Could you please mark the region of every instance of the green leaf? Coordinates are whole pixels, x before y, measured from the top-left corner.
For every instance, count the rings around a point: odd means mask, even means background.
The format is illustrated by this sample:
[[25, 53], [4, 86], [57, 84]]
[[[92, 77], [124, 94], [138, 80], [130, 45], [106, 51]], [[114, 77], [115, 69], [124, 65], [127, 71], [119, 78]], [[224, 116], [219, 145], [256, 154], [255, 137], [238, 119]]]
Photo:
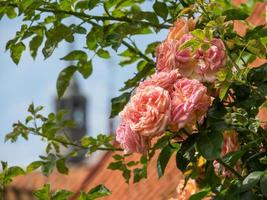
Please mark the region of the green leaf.
[[43, 47], [42, 52], [43, 54], [45, 59], [46, 59], [52, 55], [54, 51], [57, 46], [57, 42], [48, 40], [46, 40], [44, 48]]
[[168, 163], [170, 158], [171, 158], [171, 156], [177, 149], [174, 148], [169, 144], [163, 148], [159, 155], [157, 162], [157, 170], [159, 178], [163, 176], [164, 174], [165, 169]]
[[8, 7], [6, 10], [6, 15], [7, 15], [9, 19], [13, 19], [17, 17], [17, 12], [16, 14], [15, 8], [11, 7]]
[[86, 38], [87, 49], [88, 48], [90, 50], [95, 50], [97, 47], [97, 42], [94, 30], [93, 31], [94, 27], [93, 27], [92, 29], [88, 34]]
[[89, 0], [88, 5], [88, 9], [91, 10], [95, 7], [96, 7], [96, 5], [101, 1], [99, 0]]
[[14, 63], [17, 64], [19, 63], [21, 56], [23, 52], [26, 48], [25, 45], [21, 42], [20, 42], [16, 44], [11, 46], [10, 50], [11, 54], [11, 57]]
[[87, 60], [87, 54], [83, 51], [79, 50], [75, 50], [69, 53], [69, 54], [62, 58], [60, 59], [63, 60], [71, 61], [74, 60]]
[[33, 193], [34, 196], [38, 198], [38, 200], [48, 200], [49, 198], [50, 186], [49, 184], [45, 184], [44, 187], [34, 192]]
[[125, 86], [124, 87], [119, 90], [122, 91], [123, 91], [136, 86], [140, 81], [141, 79], [146, 77], [151, 73], [154, 68], [154, 65], [150, 64], [152, 63], [147, 63], [147, 64], [143, 69], [143, 70], [137, 73], [134, 77], [130, 79], [125, 82]]
[[210, 190], [211, 189], [205, 189], [207, 190], [203, 190], [194, 194], [190, 196], [189, 200], [201, 200], [209, 194]]
[[7, 175], [10, 179], [11, 178], [21, 175], [24, 175], [25, 173], [25, 172], [22, 168], [17, 166], [13, 166], [13, 167], [8, 168]]
[[107, 196], [111, 194], [111, 191], [103, 185], [101, 185], [103, 184], [99, 185], [92, 189], [87, 193], [87, 199], [93, 200], [98, 198]]
[[223, 143], [223, 135], [219, 132], [213, 132], [209, 134], [204, 134], [200, 136], [197, 142], [197, 148], [202, 156], [208, 160], [214, 160], [220, 157], [221, 150]]
[[255, 186], [259, 181], [261, 178], [263, 174], [263, 172], [261, 171], [253, 171], [255, 172], [251, 172], [243, 181], [242, 186], [242, 190], [244, 191], [249, 190]]
[[83, 77], [84, 78], [86, 79], [87, 78], [92, 74], [93, 68], [92, 64], [92, 60], [89, 61], [84, 62], [80, 62], [78, 65], [78, 70]]
[[141, 168], [137, 168], [133, 170], [134, 176], [134, 183], [136, 183], [140, 181], [141, 179], [146, 178], [147, 178], [147, 168], [145, 167]]
[[29, 44], [31, 56], [35, 59], [36, 58], [38, 49], [41, 45], [43, 41], [43, 36], [36, 35], [30, 42]]
[[240, 150], [240, 151], [231, 152], [227, 154], [223, 157], [223, 161], [227, 164], [231, 166], [234, 166], [238, 161], [244, 154], [245, 152]]
[[245, 37], [245, 38], [249, 40], [251, 39], [255, 39], [262, 38], [267, 36], [267, 29], [263, 26], [265, 25], [262, 25], [258, 26], [253, 29], [247, 31]]
[[205, 38], [205, 34], [203, 30], [199, 29], [196, 29], [190, 33], [193, 33], [191, 34], [198, 38], [202, 40], [206, 39]]
[[221, 85], [219, 95], [220, 100], [221, 100], [222, 102], [225, 97], [231, 85], [231, 82], [225, 81], [224, 84]]
[[262, 84], [262, 83], [267, 81], [267, 63], [264, 64], [256, 68], [249, 69], [251, 70], [248, 72], [247, 79], [251, 84], [255, 84], [258, 85]]
[[145, 54], [154, 53], [156, 48], [160, 43], [161, 42], [152, 42], [154, 43], [149, 43], [151, 44], [147, 45], [145, 52]]
[[128, 102], [130, 98], [131, 94], [132, 93], [126, 92], [124, 93], [118, 97], [114, 98], [111, 100], [112, 106], [111, 111], [110, 118], [112, 118], [118, 115], [121, 110], [123, 110], [124, 107]]
[[156, 1], [153, 6], [153, 8], [156, 14], [162, 18], [166, 20], [168, 16], [168, 9], [165, 3]]
[[52, 196], [51, 200], [65, 200], [70, 199], [70, 197], [75, 193], [65, 190], [60, 190], [58, 191], [52, 195]]
[[42, 161], [35, 161], [31, 163], [27, 166], [26, 170], [27, 172], [31, 172], [35, 170], [36, 169], [37, 169], [45, 163]]
[[247, 50], [251, 52], [253, 54], [257, 56], [257, 57], [264, 58], [266, 57], [266, 48], [262, 43], [260, 40], [252, 39], [254, 40], [249, 40], [247, 46]]
[[110, 56], [109, 52], [103, 49], [99, 49], [97, 52], [97, 55], [102, 58], [106, 59], [110, 58]]
[[46, 162], [41, 166], [41, 170], [42, 172], [45, 176], [49, 176], [52, 172], [56, 164], [55, 161], [48, 161]]
[[191, 49], [192, 47], [192, 51], [195, 52], [197, 48], [198, 50], [199, 46], [200, 48], [201, 42], [197, 40], [194, 38], [192, 39], [191, 39], [181, 45], [180, 44], [180, 48], [179, 46], [180, 50], [182, 50], [190, 47]]
[[267, 174], [265, 173], [261, 179], [260, 182], [260, 187], [262, 192], [265, 197], [267, 197]]
[[221, 14], [225, 16], [226, 16], [226, 21], [233, 20], [244, 20], [248, 17], [250, 16], [247, 13], [241, 9], [235, 8], [227, 10], [226, 10]]
[[64, 94], [64, 93], [67, 88], [74, 73], [75, 73], [77, 69], [78, 68], [74, 66], [70, 66], [66, 68], [61, 71], [58, 77], [57, 82], [57, 93], [59, 98], [61, 98]]
[[68, 174], [69, 171], [66, 165], [66, 160], [64, 159], [59, 159], [61, 160], [57, 160], [56, 165], [58, 172], [59, 172], [63, 174]]

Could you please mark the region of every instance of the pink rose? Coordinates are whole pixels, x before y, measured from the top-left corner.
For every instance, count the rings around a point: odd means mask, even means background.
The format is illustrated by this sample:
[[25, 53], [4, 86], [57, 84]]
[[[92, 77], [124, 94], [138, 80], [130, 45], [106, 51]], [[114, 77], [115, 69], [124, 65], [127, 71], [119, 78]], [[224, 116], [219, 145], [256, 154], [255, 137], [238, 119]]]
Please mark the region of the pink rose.
[[[224, 137], [223, 147], [221, 151], [221, 157], [224, 157], [226, 154], [237, 151], [240, 149], [239, 141], [238, 140], [238, 134], [236, 131], [232, 130], [227, 130], [229, 131], [225, 131], [223, 135]], [[231, 177], [234, 175], [229, 171], [225, 169], [226, 168], [222, 166], [216, 161], [214, 161], [213, 163], [215, 170], [215, 171], [218, 175], [222, 175], [224, 177]], [[235, 168], [238, 172], [240, 169], [240, 163], [237, 163], [235, 167]]]
[[[169, 39], [165, 41], [158, 46], [156, 50], [156, 57], [157, 62], [156, 63], [158, 72], [159, 71], [163, 71], [167, 72], [178, 68], [182, 73], [184, 72], [188, 74], [188, 71], [192, 71], [197, 65], [197, 64], [191, 52], [191, 48], [182, 49], [184, 50], [179, 50], [179, 46], [183, 44], [194, 37], [190, 34], [185, 34], [187, 35], [183, 35], [179, 41], [175, 40]], [[183, 74], [181, 75], [185, 75], [187, 74]]]
[[216, 74], [221, 68], [225, 66], [226, 62], [226, 55], [225, 48], [223, 43], [221, 39], [214, 38], [211, 43], [212, 43], [209, 49], [205, 52], [204, 50], [200, 49], [197, 51], [196, 56], [195, 56], [198, 61], [198, 72], [202, 77], [202, 81], [210, 82], [214, 82], [216, 79]]
[[179, 45], [179, 42], [176, 40], [169, 39], [160, 44], [156, 49], [156, 66], [158, 71], [163, 71], [167, 72], [173, 70], [171, 69], [175, 69], [177, 64], [176, 61], [176, 53], [178, 49]]
[[169, 72], [161, 72], [154, 74], [151, 78], [151, 79], [146, 80], [140, 83], [138, 89], [143, 89], [148, 86], [157, 86], [169, 91], [172, 90], [173, 86], [173, 84], [178, 80], [176, 79], [181, 78], [181, 75], [179, 74], [177, 70], [173, 70]]
[[183, 35], [188, 33], [193, 30], [194, 30], [196, 22], [192, 19], [186, 20], [182, 18], [181, 18], [177, 20], [172, 28], [171, 28], [169, 33], [167, 39], [172, 39], [179, 40]]
[[199, 191], [198, 186], [195, 180], [190, 178], [186, 183], [185, 185], [185, 180], [183, 179], [180, 181], [177, 187], [178, 199], [176, 200], [189, 200], [191, 196]]
[[125, 153], [131, 153], [135, 152], [140, 153], [145, 153], [147, 149], [148, 144], [148, 140], [147, 138], [136, 133], [132, 131], [128, 125], [124, 122], [122, 122], [116, 131], [116, 141], [118, 141], [123, 149]]
[[172, 112], [171, 115], [171, 123], [177, 125], [179, 129], [185, 127], [186, 125], [193, 124], [197, 122], [201, 122], [206, 114], [211, 102], [210, 96], [207, 95], [207, 88], [202, 84], [198, 81], [193, 79], [182, 78], [177, 81], [174, 85], [174, 89], [171, 95]]
[[166, 125], [170, 118], [170, 112], [171, 106], [169, 92], [160, 87], [152, 86], [147, 86], [141, 90], [137, 90], [136, 94], [132, 98], [129, 103], [125, 107], [121, 114], [122, 119], [127, 123], [128, 123], [131, 130], [137, 133], [142, 136], [153, 137], [160, 134], [164, 131]]

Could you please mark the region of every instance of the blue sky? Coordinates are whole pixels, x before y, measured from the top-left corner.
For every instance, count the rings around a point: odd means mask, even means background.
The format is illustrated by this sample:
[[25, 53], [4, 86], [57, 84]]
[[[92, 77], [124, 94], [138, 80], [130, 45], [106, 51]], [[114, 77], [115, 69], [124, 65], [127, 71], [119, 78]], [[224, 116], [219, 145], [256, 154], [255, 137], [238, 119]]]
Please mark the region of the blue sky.
[[[40, 138], [30, 137], [28, 142], [20, 139], [15, 143], [11, 144], [10, 142], [4, 143], [4, 138], [5, 134], [11, 131], [12, 124], [18, 120], [24, 120], [27, 113], [27, 107], [32, 101], [37, 105], [41, 105], [45, 106], [44, 113], [54, 112], [54, 100], [56, 96], [56, 80], [59, 72], [69, 64], [58, 59], [66, 55], [70, 47], [65, 43], [60, 44], [53, 55], [45, 61], [40, 51], [35, 61], [31, 57], [28, 50], [24, 53], [18, 67], [13, 63], [10, 57], [9, 52], [5, 52], [5, 45], [8, 40], [13, 38], [17, 30], [19, 30], [21, 23], [20, 19], [10, 20], [4, 17], [0, 22], [1, 31], [0, 34], [0, 56], [1, 60], [0, 65], [1, 70], [0, 77], [0, 113], [0, 160], [6, 161], [11, 165], [20, 165], [25, 166], [34, 160], [38, 160], [38, 155], [44, 154], [45, 144]], [[137, 68], [133, 65], [122, 68], [118, 65], [119, 59], [114, 52], [110, 61], [97, 58], [94, 59], [93, 66], [93, 74], [86, 80], [79, 76], [78, 79], [83, 93], [89, 100], [88, 113], [89, 115], [87, 125], [89, 129], [88, 134], [93, 135], [100, 133], [107, 133], [107, 125], [110, 105], [109, 102], [110, 95], [114, 97], [119, 94], [118, 89], [122, 87], [124, 81], [133, 76]], [[138, 46], [142, 49], [150, 42], [163, 40], [165, 34], [161, 34], [136, 37], [135, 40]], [[84, 46], [84, 40], [78, 37], [75, 46], [78, 49]], [[111, 92], [109, 86], [112, 82], [114, 90]], [[149, 7], [149, 3], [147, 3], [146, 7]]]

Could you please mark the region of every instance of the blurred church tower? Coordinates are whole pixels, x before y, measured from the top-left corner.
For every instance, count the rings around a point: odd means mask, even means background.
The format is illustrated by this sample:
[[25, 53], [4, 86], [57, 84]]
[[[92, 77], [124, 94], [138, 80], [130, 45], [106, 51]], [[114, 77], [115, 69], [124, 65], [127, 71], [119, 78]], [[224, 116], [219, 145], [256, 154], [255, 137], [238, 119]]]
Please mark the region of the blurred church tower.
[[[70, 139], [75, 142], [79, 142], [81, 138], [85, 136], [87, 132], [87, 99], [82, 93], [79, 87], [78, 81], [77, 80], [75, 76], [74, 76], [70, 83], [70, 84], [66, 91], [64, 95], [60, 100], [56, 100], [55, 105], [56, 103], [56, 111], [63, 110], [61, 109], [67, 110], [69, 111], [66, 116], [65, 120], [73, 120], [76, 124], [75, 128], [70, 129], [67, 131]], [[85, 151], [80, 151], [77, 157], [75, 157], [68, 160], [72, 164], [81, 164], [85, 157]], [[71, 150], [70, 148], [69, 151]]]

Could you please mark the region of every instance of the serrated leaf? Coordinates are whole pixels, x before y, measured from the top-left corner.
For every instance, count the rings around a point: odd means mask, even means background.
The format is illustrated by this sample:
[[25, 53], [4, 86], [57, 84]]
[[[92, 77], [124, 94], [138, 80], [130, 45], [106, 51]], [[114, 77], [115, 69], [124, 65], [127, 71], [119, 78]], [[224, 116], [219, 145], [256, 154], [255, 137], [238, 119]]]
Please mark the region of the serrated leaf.
[[82, 75], [84, 79], [85, 77], [85, 79], [89, 77], [92, 73], [93, 70], [92, 61], [91, 59], [90, 61], [82, 62], [81, 61], [78, 65], [78, 70]]
[[243, 181], [242, 186], [242, 190], [245, 191], [249, 190], [255, 186], [259, 181], [261, 178], [263, 174], [263, 172], [261, 171], [253, 171], [255, 172], [251, 172]]
[[96, 5], [101, 1], [99, 0], [89, 0], [88, 3], [88, 9], [91, 10], [96, 7]]
[[189, 200], [201, 200], [209, 194], [210, 190], [211, 189], [206, 189], [208, 190], [204, 190], [196, 193], [190, 196]]
[[61, 98], [64, 94], [64, 93], [68, 86], [72, 77], [77, 70], [77, 67], [75, 66], [70, 66], [66, 68], [61, 71], [58, 77], [57, 82], [57, 93], [59, 98]]
[[60, 190], [56, 192], [52, 195], [51, 200], [66, 200], [70, 198], [74, 193], [66, 190]]
[[235, 8], [227, 10], [226, 10], [221, 14], [225, 16], [226, 16], [226, 21], [233, 20], [244, 20], [248, 17], [250, 16], [247, 13], [241, 9]]
[[31, 56], [35, 59], [37, 54], [38, 49], [41, 45], [43, 41], [43, 36], [36, 35], [30, 42], [29, 44]]
[[110, 55], [108, 51], [103, 49], [99, 49], [97, 52], [97, 55], [102, 58], [106, 59], [110, 58]]
[[31, 163], [27, 166], [26, 170], [27, 172], [31, 172], [35, 170], [36, 169], [37, 169], [43, 165], [45, 163], [42, 161], [35, 161]]
[[21, 56], [23, 52], [26, 48], [25, 45], [21, 42], [20, 42], [16, 44], [11, 46], [10, 50], [11, 54], [11, 57], [14, 63], [17, 64], [19, 63]]
[[220, 157], [221, 150], [223, 143], [223, 136], [221, 133], [217, 132], [215, 132], [208, 134], [204, 134], [200, 136], [197, 142], [197, 148], [203, 157], [207, 159], [208, 160], [214, 160]]
[[164, 147], [160, 153], [157, 161], [157, 170], [159, 178], [163, 176], [165, 171], [165, 169], [172, 155], [177, 149], [174, 148], [170, 145], [168, 145]]
[[164, 2], [160, 2], [156, 1], [153, 6], [153, 8], [156, 14], [162, 18], [165, 19], [167, 19], [168, 15], [168, 8]]
[[44, 187], [34, 192], [33, 193], [34, 196], [38, 198], [38, 200], [48, 200], [49, 198], [50, 189], [50, 185], [49, 184], [45, 184]]
[[142, 71], [138, 72], [134, 77], [130, 79], [125, 82], [125, 86], [124, 87], [120, 89], [120, 91], [124, 91], [130, 88], [134, 87], [139, 83], [142, 78], [145, 78], [150, 74], [154, 67], [155, 66], [149, 63], [147, 63], [145, 67], [144, 67]]
[[124, 107], [128, 102], [130, 98], [131, 94], [132, 93], [126, 92], [124, 93], [118, 97], [112, 99], [111, 102], [112, 103], [111, 107], [111, 111], [110, 118], [112, 118], [118, 115], [119, 113]]
[[7, 7], [9, 8], [6, 8], [6, 15], [7, 15], [9, 19], [13, 19], [17, 17], [17, 12], [16, 14], [15, 8], [11, 7]]
[[99, 185], [89, 191], [86, 196], [88, 198], [86, 199], [94, 200], [94, 199], [110, 195], [111, 193], [111, 191], [103, 185], [101, 185], [103, 184]]
[[10, 179], [11, 178], [21, 175], [24, 175], [25, 173], [25, 172], [22, 168], [17, 166], [13, 166], [13, 167], [8, 168], [7, 175]]
[[198, 38], [202, 40], [206, 39], [205, 38], [205, 34], [203, 30], [199, 29], [196, 29], [190, 33], [193, 33], [191, 34]]
[[59, 159], [61, 160], [57, 160], [56, 165], [58, 172], [59, 172], [63, 174], [68, 174], [69, 170], [67, 166], [66, 165], [66, 160], [64, 159]]
[[71, 61], [76, 60], [87, 60], [87, 54], [83, 51], [79, 50], [75, 50], [69, 53], [69, 54], [62, 58], [60, 59], [63, 60]]

